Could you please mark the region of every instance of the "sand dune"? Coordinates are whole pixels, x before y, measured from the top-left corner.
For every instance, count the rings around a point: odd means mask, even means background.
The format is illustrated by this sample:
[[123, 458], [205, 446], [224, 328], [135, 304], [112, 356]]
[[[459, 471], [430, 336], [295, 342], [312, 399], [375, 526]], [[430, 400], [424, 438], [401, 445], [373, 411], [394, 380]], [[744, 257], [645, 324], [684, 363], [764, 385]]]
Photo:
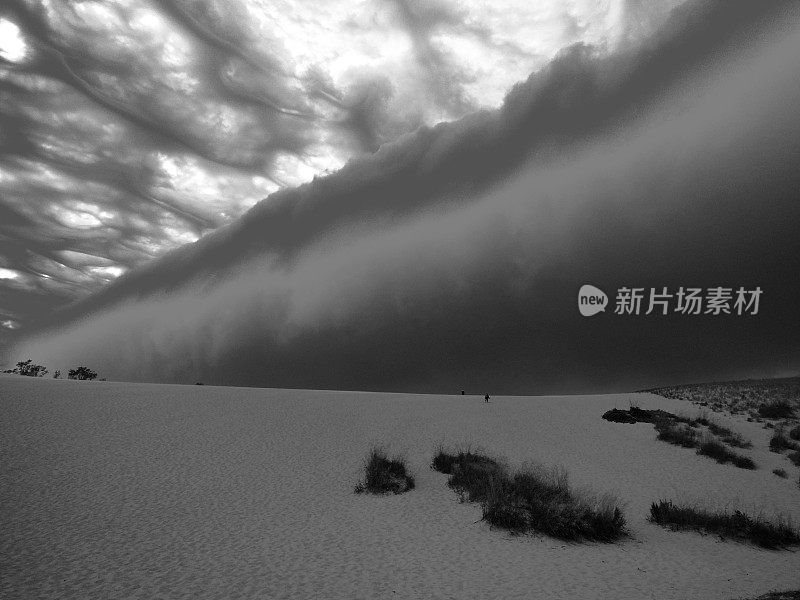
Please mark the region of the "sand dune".
[[[795, 468], [789, 481], [775, 477], [770, 470], [788, 465], [785, 458], [767, 451], [768, 431], [738, 418], [720, 419], [753, 440], [758, 471], [740, 470], [656, 441], [652, 426], [613, 424], [599, 418], [609, 407], [627, 408], [632, 397], [644, 408], [693, 411], [691, 404], [646, 394], [554, 397], [494, 397], [487, 406], [480, 396], [436, 396], [41, 380], [8, 376], [0, 378], [0, 593], [3, 599], [179, 598], [701, 598], [707, 600], [753, 596], [775, 589], [800, 588], [798, 554], [770, 551], [709, 536], [667, 531], [645, 520], [650, 502], [659, 498], [704, 500], [715, 505], [789, 515], [800, 522], [800, 499]], [[568, 544], [546, 537], [514, 537], [481, 523], [479, 506], [459, 503], [443, 476], [427, 467], [437, 445], [472, 442], [517, 464], [529, 459], [567, 467], [573, 485], [616, 493], [623, 501], [633, 537], [618, 544]], [[361, 463], [372, 441], [406, 452], [418, 485], [410, 494], [382, 497], [352, 494]]]

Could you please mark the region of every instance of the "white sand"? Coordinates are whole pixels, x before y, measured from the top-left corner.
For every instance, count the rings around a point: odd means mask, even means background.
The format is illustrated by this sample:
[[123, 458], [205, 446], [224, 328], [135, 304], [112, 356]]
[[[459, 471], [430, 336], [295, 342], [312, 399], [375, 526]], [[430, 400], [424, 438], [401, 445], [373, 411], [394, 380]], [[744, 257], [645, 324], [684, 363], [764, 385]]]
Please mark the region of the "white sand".
[[[655, 440], [653, 426], [611, 424], [599, 418], [610, 407], [628, 408], [631, 397], [647, 408], [694, 412], [689, 404], [648, 395], [552, 397], [494, 397], [488, 406], [481, 397], [400, 395], [41, 380], [0, 376], [0, 597], [4, 599], [183, 598], [499, 598], [717, 599], [753, 596], [774, 589], [800, 588], [800, 553], [770, 551], [693, 533], [669, 532], [644, 520], [652, 500], [688, 498], [800, 518], [797, 471], [785, 458], [767, 451], [769, 433], [756, 424], [727, 420], [757, 445], [750, 453], [761, 468], [751, 473]], [[460, 503], [443, 476], [427, 467], [438, 442], [481, 444], [489, 453], [505, 455], [513, 465], [529, 459], [567, 467], [573, 484], [616, 493], [624, 500], [633, 538], [617, 544], [568, 544], [545, 537], [514, 537], [480, 522], [480, 506]], [[418, 488], [401, 496], [378, 497], [352, 494], [361, 463], [373, 440], [407, 452]], [[780, 465], [792, 474], [787, 481], [770, 472]]]

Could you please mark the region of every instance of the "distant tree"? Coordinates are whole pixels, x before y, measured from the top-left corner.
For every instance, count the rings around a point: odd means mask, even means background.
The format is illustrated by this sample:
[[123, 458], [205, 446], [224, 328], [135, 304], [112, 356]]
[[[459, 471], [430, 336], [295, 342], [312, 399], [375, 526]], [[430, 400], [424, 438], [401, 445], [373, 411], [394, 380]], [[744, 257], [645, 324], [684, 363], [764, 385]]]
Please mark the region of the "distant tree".
[[61, 374], [61, 372], [60, 370], [56, 370], [53, 375], [53, 378], [56, 379], [60, 378]]
[[81, 380], [93, 380], [97, 378], [97, 373], [85, 366], [81, 366], [75, 369], [70, 369], [68, 372], [68, 379]]
[[27, 360], [18, 362], [15, 369], [12, 370], [13, 373], [17, 373], [21, 375], [33, 377], [42, 377], [48, 373], [47, 368], [41, 365], [35, 364], [32, 363], [32, 358]]

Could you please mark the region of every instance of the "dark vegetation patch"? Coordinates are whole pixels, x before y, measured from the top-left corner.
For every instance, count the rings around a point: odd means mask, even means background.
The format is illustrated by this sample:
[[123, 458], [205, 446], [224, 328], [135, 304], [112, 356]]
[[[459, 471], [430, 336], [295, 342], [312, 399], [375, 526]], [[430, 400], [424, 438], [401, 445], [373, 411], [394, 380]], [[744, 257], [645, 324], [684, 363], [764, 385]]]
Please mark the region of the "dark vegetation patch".
[[772, 452], [780, 453], [785, 450], [791, 450], [800, 451], [800, 444], [792, 440], [786, 435], [785, 431], [781, 426], [775, 429], [769, 443], [769, 447]]
[[775, 469], [771, 472], [779, 477], [784, 479], [788, 478], [788, 476], [787, 472], [783, 469]]
[[800, 425], [793, 427], [789, 432], [789, 437], [793, 440], [800, 440]]
[[746, 456], [740, 455], [728, 449], [724, 444], [709, 436], [703, 439], [699, 444], [697, 451], [698, 454], [711, 457], [721, 464], [730, 463], [739, 468], [752, 470], [756, 469], [756, 465], [752, 459]]
[[769, 404], [763, 405], [758, 408], [758, 413], [760, 417], [771, 419], [783, 419], [792, 418], [796, 415], [793, 406], [787, 401], [777, 401]]
[[516, 533], [536, 532], [566, 540], [588, 540], [611, 542], [626, 535], [625, 520], [616, 500], [609, 496], [592, 496], [587, 493], [577, 493], [570, 488], [566, 471], [530, 465], [512, 473], [503, 463], [485, 455], [469, 451], [448, 453], [440, 448], [432, 463], [433, 469], [449, 474], [448, 485], [465, 501], [480, 502], [484, 519], [491, 525]]
[[740, 542], [750, 542], [767, 549], [785, 549], [791, 546], [800, 544], [800, 532], [789, 522], [783, 519], [772, 522], [760, 517], [754, 518], [740, 511], [730, 512], [715, 512], [705, 509], [687, 505], [676, 505], [669, 501], [662, 500], [651, 505], [650, 520], [660, 525], [678, 530], [690, 530], [717, 535]]
[[791, 453], [788, 455], [789, 460], [796, 466], [800, 466], [800, 451], [796, 451]]
[[415, 487], [414, 478], [408, 473], [404, 458], [400, 456], [389, 458], [383, 448], [374, 445], [364, 463], [364, 475], [363, 480], [357, 483], [354, 492], [361, 493], [383, 494], [388, 493], [398, 494], [409, 491]]
[[602, 418], [612, 422], [633, 424], [638, 423], [655, 423], [660, 420], [667, 419], [675, 421], [685, 422], [688, 424], [689, 420], [660, 409], [642, 409], [636, 406], [631, 406], [628, 410], [616, 409], [612, 409], [603, 414]]
[[772, 409], [773, 405], [786, 404], [794, 414], [800, 412], [800, 377], [775, 379], [759, 379], [695, 384], [656, 388], [641, 391], [655, 394], [668, 398], [688, 401], [718, 411], [726, 410], [731, 412], [748, 414], [757, 420], [761, 418], [790, 418], [786, 416], [769, 416], [773, 414], [789, 415], [787, 408]]
[[[750, 448], [753, 444], [737, 432], [733, 431], [702, 415], [694, 419], [680, 415], [676, 415], [659, 409], [649, 410], [631, 406], [630, 410], [613, 409], [604, 413], [603, 418], [612, 422], [627, 423], [652, 423], [656, 431], [658, 440], [686, 448], [696, 448], [699, 455], [708, 456], [720, 463], [731, 463], [740, 468], [755, 470], [756, 466], [752, 459], [729, 450], [725, 445], [741, 448]], [[708, 433], [702, 437], [697, 429], [701, 426], [708, 427]]]

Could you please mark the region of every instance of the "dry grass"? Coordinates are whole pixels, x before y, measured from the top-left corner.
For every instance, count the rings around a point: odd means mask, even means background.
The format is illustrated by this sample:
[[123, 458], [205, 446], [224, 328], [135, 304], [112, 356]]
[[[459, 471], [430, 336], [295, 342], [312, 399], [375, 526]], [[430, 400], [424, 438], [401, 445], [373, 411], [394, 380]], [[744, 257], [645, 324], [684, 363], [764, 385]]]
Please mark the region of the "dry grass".
[[755, 518], [738, 511], [731, 513], [726, 511], [716, 512], [706, 509], [688, 505], [676, 505], [668, 501], [662, 500], [651, 505], [650, 520], [660, 525], [679, 530], [690, 530], [719, 535], [724, 538], [742, 542], [750, 542], [767, 549], [783, 549], [800, 544], [800, 533], [789, 520], [778, 518], [774, 523], [759, 516]]
[[740, 455], [730, 450], [722, 443], [710, 436], [705, 436], [698, 446], [697, 453], [701, 455], [708, 456], [715, 459], [719, 463], [723, 464], [730, 463], [739, 468], [752, 470], [756, 469], [756, 465], [752, 459], [746, 456]]
[[363, 480], [356, 484], [354, 491], [360, 493], [384, 494], [388, 493], [399, 494], [415, 488], [414, 478], [408, 473], [404, 457], [397, 456], [390, 459], [387, 455], [385, 449], [379, 446], [373, 446], [364, 462], [364, 475]]
[[463, 500], [481, 503], [484, 520], [494, 527], [499, 527], [515, 533], [534, 531], [564, 540], [590, 540], [610, 542], [626, 535], [625, 521], [617, 500], [610, 496], [597, 496], [585, 491], [576, 491], [570, 488], [566, 471], [562, 469], [549, 469], [536, 465], [528, 465], [513, 473], [502, 462], [481, 454], [470, 451], [449, 454], [440, 449], [432, 462], [432, 468], [451, 474], [447, 484], [456, 491]]

